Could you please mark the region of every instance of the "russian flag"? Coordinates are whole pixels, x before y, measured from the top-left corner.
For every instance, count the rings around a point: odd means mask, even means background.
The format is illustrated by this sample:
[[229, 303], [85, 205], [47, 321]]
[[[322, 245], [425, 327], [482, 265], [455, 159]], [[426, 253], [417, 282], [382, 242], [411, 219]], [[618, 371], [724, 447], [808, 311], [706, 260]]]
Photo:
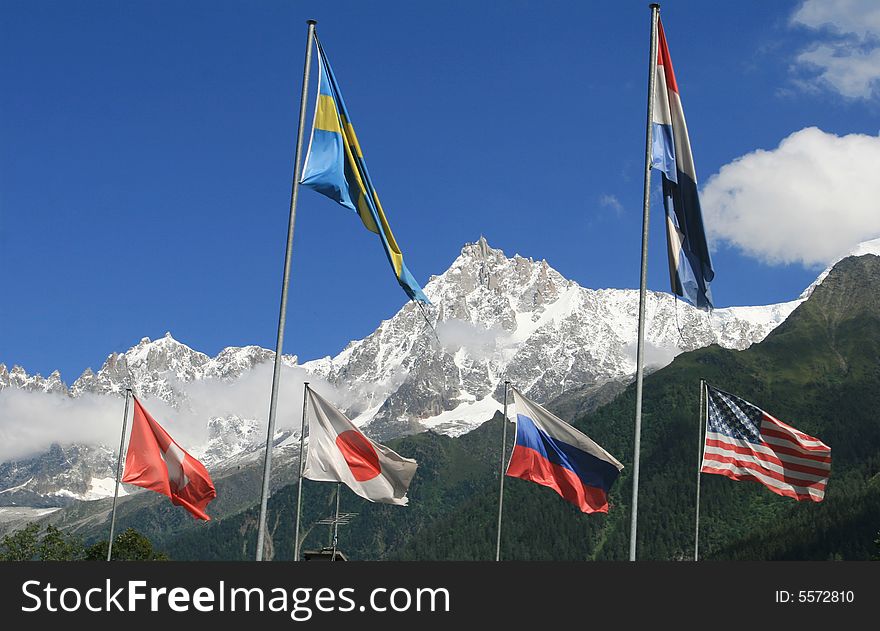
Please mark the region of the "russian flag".
[[658, 22], [658, 52], [652, 122], [652, 167], [661, 171], [666, 222], [670, 278], [673, 293], [701, 309], [712, 309], [713, 302], [709, 285], [714, 276], [705, 233], [698, 194], [696, 172], [678, 86], [675, 76], [662, 24]]
[[516, 413], [516, 441], [506, 474], [552, 488], [561, 496], [576, 506], [584, 513], [608, 512], [607, 495], [611, 486], [623, 468], [622, 464], [587, 436], [534, 402], [530, 401], [515, 389], [512, 388]]

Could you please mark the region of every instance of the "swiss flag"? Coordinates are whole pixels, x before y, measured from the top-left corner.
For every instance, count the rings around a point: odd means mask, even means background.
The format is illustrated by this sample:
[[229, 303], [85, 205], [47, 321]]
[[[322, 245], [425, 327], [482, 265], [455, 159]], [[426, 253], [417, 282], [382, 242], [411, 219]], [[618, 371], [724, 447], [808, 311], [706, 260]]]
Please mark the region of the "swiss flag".
[[214, 485], [205, 467], [181, 448], [149, 414], [137, 399], [133, 397], [134, 409], [131, 434], [122, 482], [142, 487], [168, 496], [173, 504], [183, 506], [195, 517], [206, 520], [211, 520], [205, 511], [209, 502], [217, 496]]

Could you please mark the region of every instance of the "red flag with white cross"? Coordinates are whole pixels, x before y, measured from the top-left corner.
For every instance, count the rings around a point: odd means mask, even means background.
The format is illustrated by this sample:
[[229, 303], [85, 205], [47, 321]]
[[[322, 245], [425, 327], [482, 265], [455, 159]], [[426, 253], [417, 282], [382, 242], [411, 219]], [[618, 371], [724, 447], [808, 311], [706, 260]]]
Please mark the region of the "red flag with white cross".
[[180, 447], [160, 425], [154, 420], [137, 399], [133, 397], [134, 409], [131, 435], [128, 448], [122, 482], [142, 487], [168, 496], [173, 504], [183, 506], [196, 518], [211, 520], [205, 511], [208, 503], [216, 497], [216, 492], [210, 476], [204, 466]]

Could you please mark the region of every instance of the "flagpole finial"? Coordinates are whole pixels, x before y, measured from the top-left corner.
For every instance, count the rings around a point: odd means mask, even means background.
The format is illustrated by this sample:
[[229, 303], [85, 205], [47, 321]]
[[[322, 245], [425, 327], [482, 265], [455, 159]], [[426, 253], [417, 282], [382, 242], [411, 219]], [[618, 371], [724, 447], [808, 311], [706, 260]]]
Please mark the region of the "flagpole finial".
[[660, 7], [660, 4], [658, 3], [652, 3], [649, 5], [649, 9], [650, 7], [653, 11], [655, 9], [659, 11]]
[[307, 22], [308, 25], [315, 25], [317, 24], [317, 20], [311, 19], [307, 20]]

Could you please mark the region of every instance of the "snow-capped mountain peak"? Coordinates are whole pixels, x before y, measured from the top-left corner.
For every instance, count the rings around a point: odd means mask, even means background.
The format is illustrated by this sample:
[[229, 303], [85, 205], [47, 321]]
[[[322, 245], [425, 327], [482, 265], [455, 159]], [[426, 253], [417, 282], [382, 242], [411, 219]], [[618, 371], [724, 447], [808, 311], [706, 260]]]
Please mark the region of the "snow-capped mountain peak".
[[880, 237], [862, 242], [855, 246], [849, 253], [834, 260], [817, 278], [817, 279], [806, 288], [799, 298], [801, 300], [806, 300], [812, 294], [816, 287], [823, 282], [833, 267], [841, 260], [850, 256], [854, 256], [873, 255], [880, 256]]
[[[506, 255], [482, 238], [465, 246], [446, 272], [432, 278], [424, 289], [434, 305], [429, 314], [437, 336], [428, 328], [414, 305], [407, 305], [369, 336], [351, 344], [336, 357], [303, 364], [303, 368], [318, 373], [343, 391], [350, 391], [349, 412], [362, 415], [384, 398], [368, 426], [375, 435], [388, 436], [435, 426], [442, 414], [444, 432], [459, 433], [474, 427], [470, 412], [476, 404], [481, 410], [500, 407], [500, 391], [505, 377], [541, 402], [572, 388], [626, 378], [635, 372], [638, 295], [636, 290], [586, 289], [567, 279], [543, 260]], [[708, 315], [659, 292], [649, 292], [646, 334], [649, 364], [664, 365], [680, 352], [716, 343], [739, 350], [761, 340], [797, 306], [798, 301], [771, 306], [720, 309]], [[465, 418], [457, 425], [449, 419], [457, 414]], [[357, 398], [367, 388], [371, 396]]]
[[[431, 278], [424, 289], [434, 305], [426, 309], [430, 327], [416, 304], [408, 303], [364, 339], [352, 341], [339, 353], [299, 365], [355, 422], [380, 439], [431, 429], [450, 434], [464, 433], [492, 416], [501, 406], [504, 379], [537, 401], [546, 401], [570, 389], [626, 382], [635, 371], [638, 295], [636, 290], [585, 288], [566, 278], [544, 260], [507, 255], [482, 238], [465, 246], [446, 271]], [[0, 364], [0, 387], [75, 399], [82, 396], [119, 398], [129, 386], [141, 397], [158, 398], [191, 422], [202, 424], [191, 436], [187, 448], [211, 466], [228, 465], [233, 459], [262, 449], [268, 389], [265, 383], [275, 352], [258, 346], [228, 347], [212, 358], [167, 335], [155, 340], [144, 338], [126, 352], [110, 354], [98, 372], [88, 369], [67, 389], [57, 371], [46, 378]], [[665, 365], [678, 353], [713, 344], [739, 349], [761, 340], [796, 308], [804, 298], [775, 305], [718, 309], [707, 315], [661, 292], [648, 292], [646, 326], [646, 363], [650, 368]], [[34, 486], [29, 467], [12, 467], [5, 481], [0, 474], [0, 491], [17, 485]], [[94, 496], [104, 486], [84, 480], [75, 487], [78, 497]], [[114, 474], [91, 465], [81, 468], [99, 481]], [[289, 429], [276, 435], [278, 445], [295, 444]], [[89, 457], [90, 462], [107, 463], [106, 454], [116, 447], [102, 447], [101, 457]], [[282, 358], [286, 367], [298, 366], [296, 355]], [[880, 252], [880, 239], [869, 247]], [[215, 401], [221, 392], [226, 402]]]

